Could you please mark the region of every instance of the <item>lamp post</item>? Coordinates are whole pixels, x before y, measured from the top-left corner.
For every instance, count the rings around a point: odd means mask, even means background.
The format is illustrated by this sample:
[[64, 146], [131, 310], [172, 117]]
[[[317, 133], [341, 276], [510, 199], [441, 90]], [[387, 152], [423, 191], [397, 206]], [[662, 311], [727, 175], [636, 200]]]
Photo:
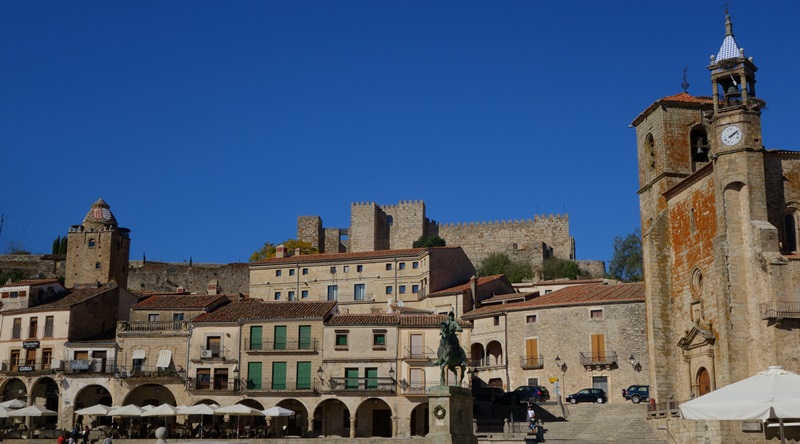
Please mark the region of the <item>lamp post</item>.
[[240, 370], [238, 366], [236, 366], [233, 371], [234, 377], [234, 391], [238, 391], [240, 388]]
[[634, 370], [638, 372], [642, 370], [641, 364], [637, 361], [636, 360], [633, 354], [632, 353], [628, 360]]
[[562, 376], [560, 380], [558, 398], [559, 404], [562, 404], [561, 392], [565, 390], [564, 380], [565, 378], [565, 374], [567, 366], [566, 362], [562, 361], [558, 354], [555, 359], [555, 363], [558, 368], [562, 372]]

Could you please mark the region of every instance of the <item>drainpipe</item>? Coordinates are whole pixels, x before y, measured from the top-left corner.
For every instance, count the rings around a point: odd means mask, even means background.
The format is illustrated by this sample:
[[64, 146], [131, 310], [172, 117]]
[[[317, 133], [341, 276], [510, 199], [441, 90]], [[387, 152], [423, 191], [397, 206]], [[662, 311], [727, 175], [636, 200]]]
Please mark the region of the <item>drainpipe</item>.
[[506, 381], [507, 391], [511, 391], [510, 379], [508, 367], [508, 315], [506, 312], [504, 315], [504, 327], [505, 331], [504, 338], [505, 345], [504, 346], [505, 349], [504, 354]]
[[394, 276], [394, 281], [393, 298], [395, 302], [398, 300], [398, 284], [397, 280], [398, 280], [397, 274], [398, 270], [398, 266], [397, 257], [394, 257], [394, 264], [393, 268]]
[[189, 325], [189, 334], [187, 338], [187, 345], [186, 362], [184, 382], [184, 389], [186, 389], [186, 386], [189, 375], [190, 352], [190, 348], [191, 340], [193, 332], [193, 325], [191, 322]]
[[299, 263], [296, 263], [295, 273], [296, 279], [296, 285], [295, 300], [300, 300], [301, 291], [300, 288], [300, 270]]

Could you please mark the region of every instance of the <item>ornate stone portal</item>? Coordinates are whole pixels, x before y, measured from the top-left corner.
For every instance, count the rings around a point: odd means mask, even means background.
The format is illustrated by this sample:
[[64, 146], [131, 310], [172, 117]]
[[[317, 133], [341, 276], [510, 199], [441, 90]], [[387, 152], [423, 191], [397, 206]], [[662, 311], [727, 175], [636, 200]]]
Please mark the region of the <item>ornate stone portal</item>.
[[473, 397], [470, 389], [462, 387], [441, 385], [432, 387], [429, 394], [429, 432], [426, 437], [426, 442], [432, 444], [477, 444], [477, 438], [474, 433], [473, 424]]

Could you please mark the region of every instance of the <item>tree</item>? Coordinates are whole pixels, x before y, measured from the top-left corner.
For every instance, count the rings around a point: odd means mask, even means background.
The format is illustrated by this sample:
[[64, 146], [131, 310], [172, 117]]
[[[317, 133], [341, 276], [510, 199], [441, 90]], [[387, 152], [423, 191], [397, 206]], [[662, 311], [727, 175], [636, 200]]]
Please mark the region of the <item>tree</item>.
[[477, 272], [478, 276], [487, 276], [503, 274], [513, 283], [521, 282], [525, 280], [531, 280], [534, 276], [532, 264], [522, 261], [514, 261], [505, 253], [493, 253], [480, 261]]
[[31, 253], [29, 250], [25, 249], [23, 243], [18, 241], [9, 241], [7, 245], [7, 250], [8, 254], [17, 255], [30, 255]]
[[63, 239], [60, 235], [53, 241], [52, 248], [52, 254], [67, 254], [67, 236], [63, 237]]
[[426, 236], [423, 235], [417, 240], [413, 242], [413, 248], [420, 248], [435, 247], [446, 246], [446, 241], [438, 235], [434, 235]]
[[609, 276], [624, 282], [630, 282], [641, 281], [643, 278], [643, 264], [641, 234], [638, 227], [634, 231], [623, 238], [619, 235], [615, 237], [614, 244], [614, 253], [609, 268]]
[[575, 279], [581, 274], [578, 264], [576, 262], [569, 260], [554, 258], [543, 260], [542, 267], [542, 280], [550, 280], [562, 278]]
[[[289, 239], [281, 243], [286, 248], [286, 255], [290, 256], [294, 254], [295, 250], [299, 248], [302, 255], [315, 254], [319, 253], [318, 249], [314, 247], [308, 242], [293, 239]], [[262, 247], [251, 255], [250, 260], [252, 262], [264, 260], [275, 256], [277, 245], [271, 242], [266, 242]]]

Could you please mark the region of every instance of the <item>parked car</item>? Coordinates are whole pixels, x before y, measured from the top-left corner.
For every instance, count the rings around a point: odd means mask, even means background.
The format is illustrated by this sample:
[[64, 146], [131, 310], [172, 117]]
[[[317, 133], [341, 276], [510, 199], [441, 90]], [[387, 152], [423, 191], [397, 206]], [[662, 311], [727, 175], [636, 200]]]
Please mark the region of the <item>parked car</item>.
[[549, 401], [550, 397], [549, 391], [546, 387], [538, 386], [520, 386], [513, 391], [507, 393], [513, 403], [517, 403], [524, 402], [528, 403], [537, 402], [544, 402]]
[[622, 394], [625, 399], [630, 401], [634, 403], [640, 403], [642, 400], [647, 401], [649, 398], [649, 385], [632, 385], [626, 389], [623, 389]]
[[581, 390], [576, 393], [567, 396], [565, 401], [575, 404], [579, 402], [592, 402], [603, 403], [607, 402], [607, 397], [605, 391], [601, 389], [593, 388], [587, 388]]

